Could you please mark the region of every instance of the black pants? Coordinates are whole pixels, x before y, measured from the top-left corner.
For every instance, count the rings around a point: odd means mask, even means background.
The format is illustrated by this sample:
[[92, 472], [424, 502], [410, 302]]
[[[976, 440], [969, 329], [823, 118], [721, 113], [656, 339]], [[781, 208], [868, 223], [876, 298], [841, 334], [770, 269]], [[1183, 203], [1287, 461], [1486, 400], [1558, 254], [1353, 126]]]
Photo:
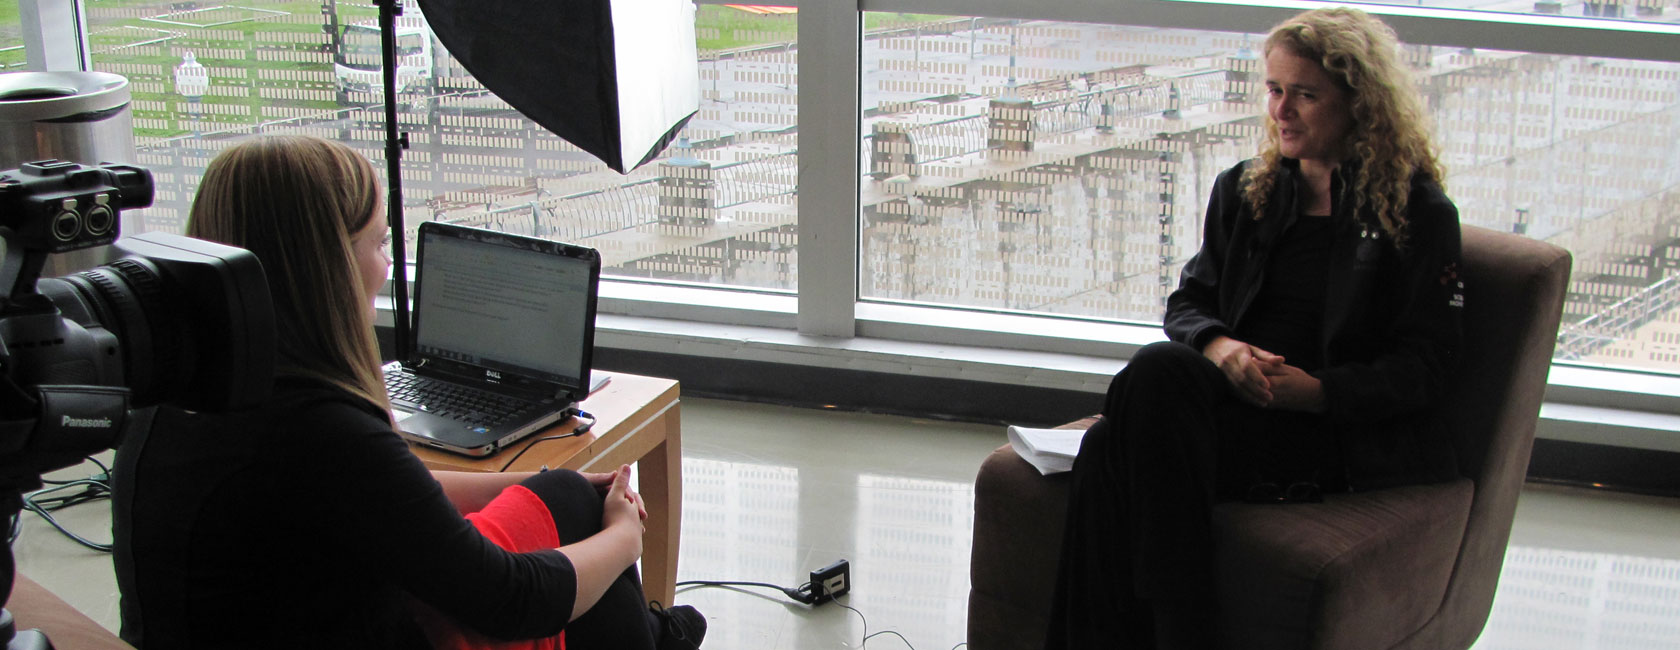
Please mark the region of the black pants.
[[1238, 499], [1255, 483], [1328, 479], [1339, 472], [1335, 445], [1321, 416], [1259, 409], [1240, 401], [1222, 372], [1193, 348], [1177, 343], [1157, 343], [1143, 348], [1111, 382], [1101, 422], [1087, 431], [1072, 471], [1070, 503], [1046, 648], [1155, 648], [1157, 606], [1189, 607], [1207, 631], [1214, 620], [1211, 508], [1218, 502]]
[[[655, 646], [654, 620], [646, 604], [636, 565], [632, 565], [616, 578], [598, 602], [583, 615], [565, 626], [566, 647], [581, 650], [601, 648], [620, 648], [632, 650], [652, 650]], [[600, 532], [603, 509], [603, 494], [577, 473], [569, 470], [553, 470], [534, 475], [521, 483], [545, 503], [553, 516], [562, 545], [578, 542]]]

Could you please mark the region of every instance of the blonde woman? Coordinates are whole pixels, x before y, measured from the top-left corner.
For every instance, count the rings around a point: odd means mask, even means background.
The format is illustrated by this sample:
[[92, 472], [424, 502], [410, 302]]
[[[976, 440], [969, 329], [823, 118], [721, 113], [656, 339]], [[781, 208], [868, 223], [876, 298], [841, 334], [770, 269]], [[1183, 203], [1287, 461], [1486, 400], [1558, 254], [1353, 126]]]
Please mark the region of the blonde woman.
[[1389, 27], [1361, 11], [1337, 8], [1308, 11], [1274, 28], [1265, 44], [1266, 131], [1260, 154], [1220, 174], [1210, 199], [1201, 249], [1185, 266], [1164, 318], [1169, 341], [1144, 347], [1112, 381], [1101, 421], [1087, 433], [1072, 472], [1072, 493], [1048, 648], [1209, 648], [1219, 643], [1210, 532], [1211, 506], [1230, 499], [1269, 503], [1319, 500], [1322, 492], [1447, 479], [1455, 472], [1451, 445], [1433, 419], [1459, 344], [1462, 289], [1457, 277], [1460, 243], [1457, 210], [1441, 189], [1442, 171], [1432, 153], [1421, 101]]
[[368, 161], [343, 145], [311, 137], [266, 137], [235, 144], [209, 163], [191, 212], [187, 234], [252, 250], [264, 266], [276, 313], [278, 378], [269, 403], [247, 412], [208, 415], [161, 407], [148, 434], [131, 436], [119, 451], [116, 563], [122, 595], [123, 638], [142, 648], [694, 648], [704, 633], [706, 620], [690, 607], [647, 608], [634, 565], [642, 550], [642, 501], [628, 485], [629, 466], [607, 475], [558, 471], [518, 474], [428, 472], [393, 431], [373, 333], [373, 301], [390, 264], [377, 177]]

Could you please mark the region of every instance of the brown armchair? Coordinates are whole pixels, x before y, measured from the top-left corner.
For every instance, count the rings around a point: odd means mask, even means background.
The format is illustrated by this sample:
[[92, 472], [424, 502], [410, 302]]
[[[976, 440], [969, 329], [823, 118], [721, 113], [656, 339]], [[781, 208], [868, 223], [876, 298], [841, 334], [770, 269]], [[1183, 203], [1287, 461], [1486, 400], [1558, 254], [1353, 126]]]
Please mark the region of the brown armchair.
[[[1461, 480], [1329, 496], [1323, 504], [1275, 506], [1222, 503], [1214, 512], [1216, 574], [1219, 582], [1218, 628], [1223, 647], [1249, 649], [1391, 649], [1444, 650], [1468, 648], [1481, 632], [1489, 614], [1530, 453], [1572, 259], [1561, 247], [1468, 225], [1463, 228], [1463, 275], [1466, 285], [1465, 338], [1456, 387], [1443, 406], [1455, 428]], [[1066, 475], [1042, 476], [1005, 445], [984, 461], [977, 478], [968, 634], [972, 650], [1024, 649], [1042, 647], [1068, 499]], [[1090, 418], [1064, 426], [1088, 427]]]

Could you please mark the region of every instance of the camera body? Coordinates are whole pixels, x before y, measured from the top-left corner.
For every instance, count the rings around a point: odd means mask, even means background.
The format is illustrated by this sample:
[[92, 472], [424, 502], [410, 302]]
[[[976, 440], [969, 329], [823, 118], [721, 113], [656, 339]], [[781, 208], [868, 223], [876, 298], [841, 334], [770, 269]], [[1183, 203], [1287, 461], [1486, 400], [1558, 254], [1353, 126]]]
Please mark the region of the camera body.
[[[118, 241], [121, 210], [149, 205], [154, 194], [150, 172], [132, 165], [91, 165], [43, 160], [0, 173], [0, 238], [5, 245], [0, 271], [0, 367], [0, 513], [21, 490], [38, 486], [40, 473], [74, 464], [86, 455], [116, 446], [132, 410], [167, 403], [194, 410], [217, 411], [254, 406], [267, 398], [275, 366], [273, 316], [264, 272], [254, 255], [242, 249], [176, 235], [147, 233]], [[112, 244], [123, 256], [107, 264], [58, 278], [39, 278], [49, 254]]]
[[[0, 361], [0, 515], [20, 513], [23, 491], [41, 487], [41, 473], [75, 464], [88, 455], [117, 446], [136, 409], [166, 403], [198, 411], [232, 410], [259, 404], [268, 398], [276, 360], [273, 312], [264, 271], [254, 255], [242, 249], [180, 236], [148, 232], [119, 242], [120, 210], [150, 205], [154, 191], [150, 172], [132, 165], [40, 161], [0, 173]], [[107, 264], [59, 278], [39, 278], [48, 255], [114, 243], [123, 256]], [[9, 598], [15, 571], [9, 546], [0, 551], [0, 606]], [[0, 609], [0, 646], [14, 645], [8, 613]], [[30, 647], [51, 647], [37, 634], [15, 639]]]

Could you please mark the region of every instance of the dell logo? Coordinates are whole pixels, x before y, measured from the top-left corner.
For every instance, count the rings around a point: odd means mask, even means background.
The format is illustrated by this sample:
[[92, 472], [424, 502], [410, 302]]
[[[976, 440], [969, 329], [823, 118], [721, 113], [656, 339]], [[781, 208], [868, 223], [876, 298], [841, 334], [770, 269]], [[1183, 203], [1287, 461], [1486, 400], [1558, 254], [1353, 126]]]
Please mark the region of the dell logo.
[[76, 418], [66, 415], [62, 417], [61, 426], [68, 428], [110, 428], [113, 424], [111, 419], [107, 418]]
[[487, 379], [494, 381], [498, 381], [502, 378], [500, 373], [497, 371], [487, 369], [486, 371]]

